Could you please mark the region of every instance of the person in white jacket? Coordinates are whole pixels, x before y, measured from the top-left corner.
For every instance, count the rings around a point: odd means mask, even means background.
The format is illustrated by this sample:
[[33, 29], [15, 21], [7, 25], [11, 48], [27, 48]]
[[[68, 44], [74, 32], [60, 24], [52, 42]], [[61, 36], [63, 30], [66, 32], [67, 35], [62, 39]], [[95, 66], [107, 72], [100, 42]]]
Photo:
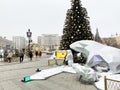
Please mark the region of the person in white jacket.
[[67, 54], [65, 60], [65, 64], [68, 64], [68, 66], [72, 66], [73, 62], [73, 55], [71, 50], [67, 50]]

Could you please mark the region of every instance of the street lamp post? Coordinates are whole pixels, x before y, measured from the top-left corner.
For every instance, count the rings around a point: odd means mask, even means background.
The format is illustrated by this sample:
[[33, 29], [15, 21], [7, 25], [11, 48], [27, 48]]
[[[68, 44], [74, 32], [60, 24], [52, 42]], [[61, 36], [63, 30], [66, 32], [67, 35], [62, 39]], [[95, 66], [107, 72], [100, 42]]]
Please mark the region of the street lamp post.
[[32, 41], [31, 36], [32, 38], [32, 31], [31, 33], [29, 28], [27, 33], [28, 41], [28, 49], [30, 52], [30, 44]]

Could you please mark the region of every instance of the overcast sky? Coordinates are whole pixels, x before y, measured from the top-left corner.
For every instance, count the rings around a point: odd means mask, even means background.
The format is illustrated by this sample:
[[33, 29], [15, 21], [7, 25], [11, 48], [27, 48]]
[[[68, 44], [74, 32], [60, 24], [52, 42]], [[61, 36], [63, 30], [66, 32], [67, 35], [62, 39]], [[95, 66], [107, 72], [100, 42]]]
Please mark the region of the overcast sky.
[[[37, 40], [37, 36], [39, 36], [42, 34], [57, 34], [62, 35], [63, 27], [65, 21], [66, 15], [67, 10], [71, 7], [71, 0], [0, 0], [0, 36], [5, 37], [8, 39], [12, 40], [12, 36], [23, 36], [27, 38], [26, 36], [26, 32], [27, 32], [29, 28], [32, 32], [32, 37], [36, 42]], [[88, 13], [88, 15], [90, 18], [90, 24], [92, 33], [95, 34], [96, 28], [98, 28], [100, 36], [102, 37], [106, 37], [111, 36], [111, 34], [115, 35], [116, 33], [120, 34], [120, 0], [82, 0], [82, 6], [86, 8]]]

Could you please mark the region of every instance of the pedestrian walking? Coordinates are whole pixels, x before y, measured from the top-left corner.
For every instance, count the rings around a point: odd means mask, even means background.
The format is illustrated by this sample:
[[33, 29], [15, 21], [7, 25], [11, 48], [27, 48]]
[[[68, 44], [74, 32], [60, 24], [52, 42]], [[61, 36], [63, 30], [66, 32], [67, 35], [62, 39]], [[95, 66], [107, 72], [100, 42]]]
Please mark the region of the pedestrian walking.
[[30, 49], [29, 54], [30, 60], [32, 60], [33, 54], [31, 50]]
[[20, 54], [20, 63], [23, 62], [24, 57], [24, 53], [21, 49]]
[[36, 59], [38, 55], [38, 51], [35, 51]]
[[40, 58], [42, 56], [42, 52], [40, 50], [39, 54]]
[[7, 57], [9, 63], [11, 63], [12, 55], [13, 55], [11, 51], [9, 51]]

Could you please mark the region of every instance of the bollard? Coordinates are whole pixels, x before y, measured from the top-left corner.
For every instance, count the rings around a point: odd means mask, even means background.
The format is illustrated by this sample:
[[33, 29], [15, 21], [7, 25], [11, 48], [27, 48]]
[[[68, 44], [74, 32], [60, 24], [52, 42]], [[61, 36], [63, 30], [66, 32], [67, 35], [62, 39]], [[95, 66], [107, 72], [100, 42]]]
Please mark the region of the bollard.
[[23, 82], [27, 82], [31, 81], [30, 76], [26, 76], [26, 78], [25, 76]]
[[39, 66], [39, 68], [37, 68], [36, 72], [40, 72], [42, 70]]

